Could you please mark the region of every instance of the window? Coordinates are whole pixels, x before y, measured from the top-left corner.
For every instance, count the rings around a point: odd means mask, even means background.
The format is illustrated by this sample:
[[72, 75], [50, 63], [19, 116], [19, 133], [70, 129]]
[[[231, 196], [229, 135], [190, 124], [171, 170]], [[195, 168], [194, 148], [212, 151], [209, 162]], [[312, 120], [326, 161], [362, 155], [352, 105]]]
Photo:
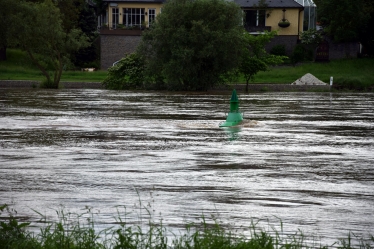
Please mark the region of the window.
[[141, 26], [141, 25], [145, 20], [145, 9], [143, 8], [124, 8], [123, 11], [123, 24], [126, 26]]
[[254, 27], [261, 26], [265, 26], [265, 14], [266, 14], [265, 10], [245, 10], [245, 26]]
[[119, 22], [119, 9], [117, 8], [112, 8], [112, 28], [116, 28]]
[[148, 9], [148, 22], [150, 26], [154, 21], [156, 16], [156, 10], [154, 9]]

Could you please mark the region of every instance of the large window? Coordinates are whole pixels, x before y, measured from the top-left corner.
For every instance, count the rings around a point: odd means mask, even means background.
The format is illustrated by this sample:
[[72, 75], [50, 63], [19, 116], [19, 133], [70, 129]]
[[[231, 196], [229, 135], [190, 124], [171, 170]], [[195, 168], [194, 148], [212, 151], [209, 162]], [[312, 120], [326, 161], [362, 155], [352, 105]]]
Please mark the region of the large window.
[[124, 8], [123, 11], [123, 24], [126, 26], [140, 26], [145, 20], [145, 9], [143, 8]]
[[245, 26], [252, 27], [265, 26], [265, 10], [245, 10]]
[[295, 0], [295, 1], [304, 6], [304, 19], [303, 30], [306, 31], [310, 29], [316, 29], [317, 10], [317, 8], [313, 1], [314, 0]]
[[112, 28], [116, 28], [119, 22], [119, 9], [117, 8], [112, 8]]
[[154, 21], [156, 16], [156, 10], [154, 9], [148, 9], [148, 22], [150, 26]]

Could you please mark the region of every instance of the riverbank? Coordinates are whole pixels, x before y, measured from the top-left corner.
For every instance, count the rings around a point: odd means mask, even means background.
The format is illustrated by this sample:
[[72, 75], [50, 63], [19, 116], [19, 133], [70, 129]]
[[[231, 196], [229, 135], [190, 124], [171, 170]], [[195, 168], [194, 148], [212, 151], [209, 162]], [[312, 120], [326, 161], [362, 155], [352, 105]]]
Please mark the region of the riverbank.
[[[331, 86], [327, 85], [302, 85], [280, 84], [249, 84], [249, 92], [272, 91], [301, 91], [329, 91]], [[0, 88], [38, 88], [41, 83], [38, 81], [16, 80], [0, 80]], [[99, 82], [60, 82], [60, 88], [65, 89], [104, 89], [103, 85]], [[211, 91], [232, 91], [230, 90], [235, 89], [240, 92], [245, 91], [245, 84], [234, 84], [236, 85], [221, 86], [214, 89]]]
[[[40, 227], [40, 233], [34, 233], [30, 222], [25, 222], [25, 217], [16, 216], [16, 211], [4, 203], [0, 208], [0, 243], [7, 249], [19, 248], [30, 249], [56, 248], [65, 249], [75, 248], [86, 249], [99, 248], [106, 249], [125, 248], [140, 249], [145, 248], [154, 249], [158, 248], [201, 249], [214, 249], [219, 248], [230, 249], [253, 248], [266, 248], [270, 249], [287, 248], [301, 249], [312, 248], [326, 249], [331, 248], [349, 249], [356, 248], [362, 249], [371, 248], [374, 241], [374, 237], [358, 237], [353, 234], [349, 233], [346, 238], [339, 238], [331, 245], [322, 245], [314, 236], [306, 235], [300, 230], [287, 234], [282, 225], [280, 231], [275, 228], [264, 228], [260, 226], [260, 220], [252, 219], [249, 225], [239, 232], [230, 229], [230, 225], [225, 224], [213, 217], [201, 216], [196, 222], [186, 224], [177, 234], [170, 230], [160, 221], [155, 221], [150, 213], [141, 215], [147, 222], [136, 221], [128, 222], [126, 217], [119, 213], [114, 226], [104, 230], [98, 230], [97, 216], [88, 206], [85, 213], [81, 214], [69, 213], [62, 209], [56, 211], [58, 216], [56, 220], [50, 220], [45, 217], [40, 218], [46, 225]], [[86, 221], [83, 217], [90, 217]], [[145, 211], [149, 208], [144, 206]]]

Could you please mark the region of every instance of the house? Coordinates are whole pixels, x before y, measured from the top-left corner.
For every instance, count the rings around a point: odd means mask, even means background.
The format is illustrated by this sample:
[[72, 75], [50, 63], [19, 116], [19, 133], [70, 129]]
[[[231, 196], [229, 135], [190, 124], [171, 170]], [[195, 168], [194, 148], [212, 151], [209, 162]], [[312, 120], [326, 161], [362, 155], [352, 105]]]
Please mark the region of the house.
[[167, 0], [102, 0], [107, 6], [105, 16], [101, 16], [98, 21], [100, 36], [100, 59], [101, 69], [106, 69], [112, 66], [117, 61], [124, 57], [124, 55], [134, 52], [140, 42], [142, 29], [148, 27], [154, 21], [156, 16], [161, 12], [162, 4]]
[[286, 53], [290, 55], [296, 45], [299, 38], [299, 34], [303, 31], [304, 13], [304, 6], [293, 0], [267, 0], [263, 1], [255, 0], [234, 0], [243, 10], [245, 14], [243, 24], [246, 30], [252, 34], [257, 35], [265, 31], [277, 31], [277, 36], [273, 38], [271, 42], [265, 47], [268, 50], [277, 45], [284, 45], [286, 49]]
[[[101, 68], [106, 69], [113, 65], [113, 63], [119, 60], [126, 54], [135, 51], [136, 47], [140, 43], [142, 29], [150, 26], [155, 18], [162, 10], [162, 6], [167, 0], [103, 0], [107, 5], [106, 17], [99, 19], [101, 47]], [[304, 7], [295, 0], [232, 0], [242, 8], [245, 15], [243, 24], [247, 31], [256, 35], [260, 35], [264, 30], [271, 31], [277, 30], [278, 34], [268, 45], [267, 49], [279, 44], [285, 45], [287, 54], [291, 54], [298, 40], [300, 31], [303, 31], [304, 13]]]
[[161, 12], [162, 4], [166, 1], [164, 0], [102, 0], [108, 4], [107, 11], [107, 24], [110, 28], [115, 29], [119, 27], [122, 28], [139, 28], [143, 26], [148, 27], [154, 21], [156, 16]]

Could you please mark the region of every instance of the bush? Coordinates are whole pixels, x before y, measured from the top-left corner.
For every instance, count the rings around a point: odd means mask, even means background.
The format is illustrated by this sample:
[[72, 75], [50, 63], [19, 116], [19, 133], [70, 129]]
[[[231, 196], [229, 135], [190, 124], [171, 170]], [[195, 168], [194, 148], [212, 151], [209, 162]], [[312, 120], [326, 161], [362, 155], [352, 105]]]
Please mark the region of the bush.
[[295, 66], [297, 63], [305, 61], [313, 61], [314, 59], [314, 54], [313, 50], [309, 47], [302, 44], [297, 44], [294, 49], [291, 55], [290, 59], [292, 64]]
[[286, 48], [284, 44], [278, 44], [271, 48], [270, 53], [271, 54], [281, 56], [286, 56]]
[[43, 79], [45, 80], [42, 80], [40, 84], [40, 88], [44, 88], [51, 89], [56, 88], [54, 83], [53, 80]]
[[360, 80], [356, 78], [346, 78], [340, 77], [335, 79], [333, 84], [333, 88], [339, 90], [354, 90], [361, 91], [366, 90], [371, 87], [364, 83]]
[[291, 62], [294, 66], [298, 63], [304, 61], [305, 56], [304, 47], [302, 45], [298, 44], [297, 44], [294, 49], [292, 53], [290, 58]]
[[128, 55], [123, 58], [114, 66], [108, 69], [108, 74], [107, 78], [103, 82], [103, 84], [106, 89], [119, 90], [138, 89], [143, 88], [144, 74], [145, 66], [144, 61], [137, 53], [133, 53]]

